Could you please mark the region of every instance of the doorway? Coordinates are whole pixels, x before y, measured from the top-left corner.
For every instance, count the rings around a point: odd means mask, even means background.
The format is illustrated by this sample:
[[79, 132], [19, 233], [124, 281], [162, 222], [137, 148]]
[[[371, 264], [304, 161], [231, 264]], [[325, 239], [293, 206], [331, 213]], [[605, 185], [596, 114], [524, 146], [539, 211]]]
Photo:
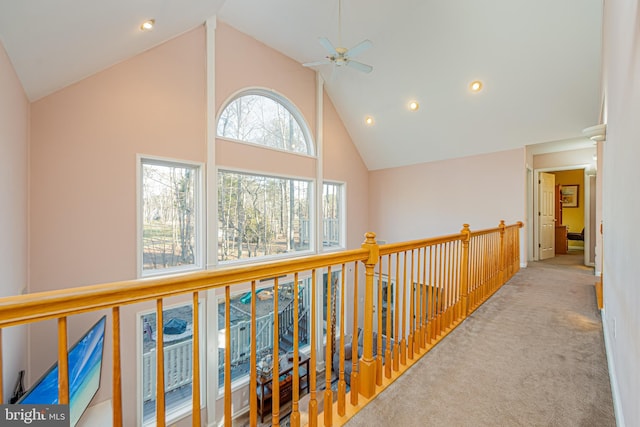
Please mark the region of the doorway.
[[584, 256], [583, 264], [590, 266], [595, 265], [594, 253], [595, 235], [594, 229], [595, 209], [595, 171], [587, 165], [572, 166], [540, 169], [534, 170], [534, 215], [537, 211], [537, 219], [534, 225], [534, 260], [542, 260], [552, 258], [557, 254], [575, 253], [579, 251]]

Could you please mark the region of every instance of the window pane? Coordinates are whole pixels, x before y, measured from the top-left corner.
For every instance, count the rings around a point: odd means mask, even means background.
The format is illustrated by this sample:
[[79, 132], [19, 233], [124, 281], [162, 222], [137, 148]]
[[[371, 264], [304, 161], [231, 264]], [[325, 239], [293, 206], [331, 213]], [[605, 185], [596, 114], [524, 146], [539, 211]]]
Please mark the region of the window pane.
[[253, 94], [238, 97], [227, 105], [220, 116], [217, 127], [217, 135], [219, 136], [298, 153], [312, 154], [299, 122], [283, 104], [269, 97]]
[[343, 192], [343, 184], [338, 184], [324, 183], [323, 188], [323, 204], [322, 208], [323, 214], [323, 247], [327, 248], [334, 247], [339, 247], [343, 246], [342, 239], [342, 228]]
[[196, 255], [197, 210], [196, 201], [197, 167], [152, 163], [143, 160], [142, 167], [142, 185], [143, 271], [148, 271], [196, 264]]
[[[233, 382], [250, 374], [250, 362], [251, 340], [254, 335], [251, 331], [251, 304], [252, 296], [251, 292], [242, 292], [231, 296], [230, 300], [231, 346], [231, 377]], [[256, 290], [256, 349], [258, 362], [265, 356], [273, 354], [273, 339], [274, 335], [273, 324], [273, 286]], [[293, 314], [294, 292], [294, 282], [279, 283], [279, 354], [285, 354], [293, 351], [293, 344], [294, 318]], [[310, 314], [310, 278], [299, 280], [298, 290], [299, 296], [298, 317], [297, 321], [299, 346], [303, 347], [309, 344], [311, 323]], [[218, 376], [220, 389], [224, 387], [224, 371], [226, 338], [225, 325], [225, 300], [223, 296], [218, 301]]]
[[310, 226], [311, 186], [309, 181], [288, 179], [220, 171], [218, 177], [218, 261], [228, 261], [310, 250]]
[[[163, 310], [163, 341], [165, 372], [165, 398], [167, 414], [187, 405], [191, 405], [192, 387], [192, 351], [193, 311], [192, 304]], [[156, 339], [157, 335], [156, 312], [141, 316], [141, 324], [143, 341], [142, 345], [143, 351], [142, 361], [143, 381], [141, 386], [143, 397], [143, 422], [155, 422], [156, 402]]]

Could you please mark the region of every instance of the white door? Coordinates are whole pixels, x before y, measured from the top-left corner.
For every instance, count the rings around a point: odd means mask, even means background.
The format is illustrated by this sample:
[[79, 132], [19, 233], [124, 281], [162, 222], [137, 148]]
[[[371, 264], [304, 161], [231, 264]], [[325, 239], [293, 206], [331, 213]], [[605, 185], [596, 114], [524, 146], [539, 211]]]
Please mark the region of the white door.
[[555, 255], [555, 175], [541, 172], [539, 175], [539, 236], [540, 252], [539, 259], [542, 260], [554, 257]]

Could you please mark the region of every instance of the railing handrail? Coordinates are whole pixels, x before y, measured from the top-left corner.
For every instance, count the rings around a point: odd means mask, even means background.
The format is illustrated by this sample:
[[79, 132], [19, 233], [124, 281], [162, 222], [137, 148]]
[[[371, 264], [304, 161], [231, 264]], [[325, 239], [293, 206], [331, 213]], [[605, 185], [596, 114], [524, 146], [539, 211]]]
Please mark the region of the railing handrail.
[[[495, 227], [491, 228], [471, 231], [470, 237], [471, 235], [471, 237], [489, 234], [496, 231]], [[519, 221], [514, 224], [506, 225], [505, 226], [505, 230], [511, 228], [521, 228], [524, 226], [524, 222]]]
[[465, 235], [462, 233], [456, 233], [458, 234], [453, 234], [423, 239], [393, 243], [383, 244], [379, 245], [379, 255], [387, 255], [392, 253], [411, 250], [431, 245], [435, 245], [464, 239]]
[[116, 282], [6, 297], [0, 299], [0, 328], [24, 324], [137, 303], [165, 298], [171, 296], [212, 289], [235, 284], [249, 282], [267, 277], [277, 277], [293, 273], [297, 271], [321, 268], [330, 265], [366, 260], [369, 254], [368, 250], [360, 248], [352, 250], [300, 257], [283, 260], [257, 263], [243, 266], [223, 267], [216, 270], [201, 272], [179, 274], [157, 278], [147, 278]]
[[[322, 283], [317, 273], [325, 270], [329, 281], [334, 279], [330, 268], [341, 265], [340, 296], [327, 292], [326, 332], [340, 335], [338, 349], [325, 345], [324, 425], [332, 426], [334, 413], [342, 424], [357, 411], [346, 411], [345, 332], [346, 317], [345, 308], [347, 282], [353, 284], [353, 328], [363, 329], [363, 350], [360, 356], [354, 340], [352, 344], [351, 386], [350, 401], [354, 407], [358, 405], [358, 395], [370, 400], [414, 363], [501, 287], [520, 267], [519, 229], [522, 222], [507, 226], [502, 220], [498, 227], [472, 232], [467, 223], [459, 233], [411, 241], [379, 245], [373, 232], [366, 233], [365, 241], [359, 249], [222, 267], [215, 270], [110, 283], [0, 298], [0, 333], [2, 328], [52, 319], [58, 319], [59, 401], [65, 403], [69, 400], [67, 337], [67, 316], [112, 308], [113, 414], [114, 426], [123, 426], [121, 367], [120, 307], [155, 300], [157, 325], [163, 325], [163, 300], [173, 296], [191, 294], [193, 307], [192, 384], [192, 425], [200, 426], [200, 358], [198, 300], [200, 292], [224, 287], [224, 304], [230, 308], [232, 285], [251, 284], [251, 294], [256, 294], [256, 281], [274, 278], [273, 322], [264, 322], [272, 327], [272, 360], [280, 360], [279, 340], [289, 319], [280, 319], [278, 279], [292, 274], [294, 281], [294, 302], [286, 305], [283, 311], [289, 317], [288, 306], [293, 309], [293, 338], [293, 397], [291, 420], [293, 426], [300, 425], [298, 368], [300, 345], [298, 324], [300, 307], [305, 305], [304, 297], [300, 301], [299, 274], [311, 274], [311, 312], [304, 312], [311, 318], [310, 365], [316, 367], [316, 354], [323, 351], [315, 335], [318, 325], [316, 289]], [[231, 426], [232, 416], [231, 368], [238, 339], [232, 348], [231, 310], [225, 308], [224, 329], [223, 361], [217, 361], [224, 369], [224, 423]], [[157, 327], [155, 370], [151, 373], [156, 379], [156, 420], [159, 426], [165, 426], [166, 404], [164, 392], [171, 381], [165, 377], [168, 360], [163, 349], [163, 327]], [[385, 299], [391, 310], [385, 314], [387, 330], [392, 339], [383, 346], [381, 333], [374, 339], [374, 320], [381, 331], [383, 326], [382, 311], [374, 308], [383, 305], [381, 279], [384, 272], [390, 280], [395, 272], [395, 295], [387, 293]], [[308, 379], [310, 388], [309, 420], [319, 420], [315, 368]], [[250, 342], [250, 383], [257, 382], [257, 335]], [[274, 425], [279, 425], [280, 387], [276, 380], [273, 384], [272, 419]], [[256, 312], [256, 298], [251, 298], [251, 332], [261, 330]], [[250, 424], [257, 424], [256, 393], [250, 393]], [[332, 370], [338, 376], [337, 403], [333, 404]], [[279, 378], [280, 363], [274, 363], [272, 377]], [[362, 310], [362, 324], [358, 319], [358, 305]], [[374, 281], [374, 274], [378, 274], [378, 287]], [[357, 269], [361, 262], [365, 271]]]

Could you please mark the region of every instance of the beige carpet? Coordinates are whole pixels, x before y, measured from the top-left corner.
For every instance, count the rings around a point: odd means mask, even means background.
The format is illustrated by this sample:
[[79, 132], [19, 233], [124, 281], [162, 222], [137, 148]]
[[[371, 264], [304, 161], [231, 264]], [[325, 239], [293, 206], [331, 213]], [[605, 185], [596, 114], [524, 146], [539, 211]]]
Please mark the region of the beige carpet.
[[594, 287], [595, 279], [591, 269], [575, 264], [580, 262], [579, 254], [559, 256], [547, 262], [531, 263], [435, 348], [355, 417], [346, 424], [350, 427], [372, 426], [615, 426], [600, 314], [597, 309]]

